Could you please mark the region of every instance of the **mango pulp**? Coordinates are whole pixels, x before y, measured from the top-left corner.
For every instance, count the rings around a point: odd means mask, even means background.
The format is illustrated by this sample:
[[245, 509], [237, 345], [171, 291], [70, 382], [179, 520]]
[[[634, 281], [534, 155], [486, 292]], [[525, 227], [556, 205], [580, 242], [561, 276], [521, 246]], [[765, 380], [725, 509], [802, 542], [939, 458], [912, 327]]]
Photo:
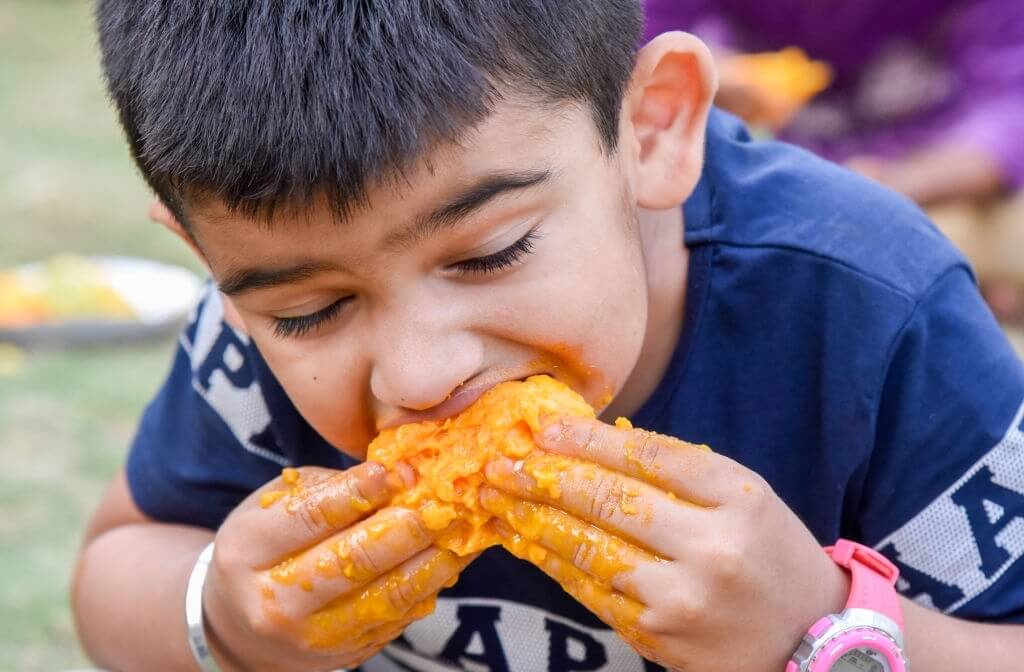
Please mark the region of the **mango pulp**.
[[[409, 464], [417, 473], [417, 484], [395, 497], [393, 504], [417, 509], [430, 529], [443, 530], [437, 544], [460, 555], [472, 554], [502, 541], [491, 523], [493, 516], [480, 505], [479, 491], [485, 481], [483, 470], [487, 463], [501, 455], [520, 461], [536, 451], [532, 433], [540, 429], [546, 418], [567, 417], [595, 418], [595, 412], [579, 394], [548, 376], [534, 376], [524, 381], [511, 381], [495, 386], [459, 415], [443, 420], [408, 424], [384, 431], [369, 445], [367, 458], [391, 468], [400, 460]], [[554, 489], [557, 469], [531, 474], [543, 484], [546, 479]]]

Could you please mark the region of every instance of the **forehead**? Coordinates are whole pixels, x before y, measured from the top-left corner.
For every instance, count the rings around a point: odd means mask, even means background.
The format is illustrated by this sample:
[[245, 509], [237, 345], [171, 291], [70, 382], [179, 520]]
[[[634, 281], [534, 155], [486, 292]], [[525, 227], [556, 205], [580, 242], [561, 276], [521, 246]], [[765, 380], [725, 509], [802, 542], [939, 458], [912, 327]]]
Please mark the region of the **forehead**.
[[458, 141], [435, 147], [400, 174], [370, 186], [364, 203], [357, 205], [342, 222], [322, 196], [300, 206], [283, 206], [276, 209], [269, 218], [248, 216], [211, 197], [189, 208], [190, 223], [203, 250], [225, 238], [236, 241], [243, 229], [254, 234], [273, 234], [282, 230], [328, 223], [357, 228], [370, 219], [377, 228], [397, 225], [435, 205], [454, 190], [471, 184], [481, 176], [489, 173], [542, 170], [558, 173], [574, 164], [592, 167], [594, 159], [604, 155], [595, 125], [585, 107], [573, 104], [527, 104], [502, 102], [497, 105], [495, 111]]

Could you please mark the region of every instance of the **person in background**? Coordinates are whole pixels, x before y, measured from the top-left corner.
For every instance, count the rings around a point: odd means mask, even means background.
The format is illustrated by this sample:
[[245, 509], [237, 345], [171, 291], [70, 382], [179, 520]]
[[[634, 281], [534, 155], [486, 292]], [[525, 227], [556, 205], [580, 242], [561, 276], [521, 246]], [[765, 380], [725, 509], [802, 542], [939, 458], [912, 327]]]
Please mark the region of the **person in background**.
[[1024, 213], [1024, 5], [1016, 0], [862, 0], [846, 3], [787, 0], [765, 3], [748, 0], [646, 0], [648, 38], [674, 28], [693, 32], [711, 45], [723, 69], [717, 104], [754, 123], [772, 106], [765, 91], [734, 75], [729, 63], [734, 55], [775, 51], [795, 46], [831, 66], [832, 84], [791, 119], [782, 119], [773, 130], [779, 137], [840, 162], [916, 200], [971, 259], [992, 308], [1004, 320], [1020, 321], [1024, 316]]

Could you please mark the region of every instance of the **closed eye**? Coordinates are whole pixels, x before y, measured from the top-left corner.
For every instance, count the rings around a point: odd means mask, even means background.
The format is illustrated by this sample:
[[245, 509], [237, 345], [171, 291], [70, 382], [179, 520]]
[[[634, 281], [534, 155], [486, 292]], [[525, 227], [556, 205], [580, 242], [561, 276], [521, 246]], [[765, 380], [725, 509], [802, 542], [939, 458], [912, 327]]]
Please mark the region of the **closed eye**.
[[521, 238], [511, 245], [499, 251], [486, 256], [471, 258], [451, 264], [447, 267], [461, 274], [475, 273], [482, 274], [494, 273], [512, 266], [534, 251], [534, 242], [540, 237], [536, 229], [531, 229]]
[[300, 337], [305, 335], [336, 318], [353, 298], [352, 296], [346, 296], [315, 312], [305, 315], [284, 318], [280, 317], [272, 317], [274, 335], [279, 338]]

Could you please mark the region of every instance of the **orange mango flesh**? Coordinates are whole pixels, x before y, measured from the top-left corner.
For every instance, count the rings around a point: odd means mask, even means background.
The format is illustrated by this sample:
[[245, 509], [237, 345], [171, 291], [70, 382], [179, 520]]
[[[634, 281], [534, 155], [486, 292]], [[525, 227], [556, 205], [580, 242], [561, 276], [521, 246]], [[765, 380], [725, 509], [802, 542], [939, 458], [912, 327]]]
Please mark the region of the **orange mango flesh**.
[[[512, 381], [495, 386], [459, 415], [445, 420], [409, 424], [383, 431], [369, 446], [367, 458], [392, 468], [400, 461], [412, 466], [418, 476], [415, 485], [393, 497], [392, 504], [418, 510], [426, 526], [438, 534], [436, 545], [464, 557], [500, 543], [514, 555], [547, 570], [564, 589], [618, 629], [628, 640], [639, 641], [640, 605], [611, 589], [614, 578], [633, 568], [615, 551], [625, 542], [611, 541], [596, 526], [574, 527], [551, 515], [552, 510], [528, 501], [492, 506], [515, 532], [504, 536], [496, 530], [494, 516], [480, 504], [480, 489], [485, 483], [484, 466], [501, 455], [516, 461], [553, 500], [560, 496], [560, 481], [567, 468], [582, 464], [576, 460], [539, 452], [532, 436], [549, 419], [565, 417], [595, 418], [595, 412], [576, 392], [547, 376], [535, 376], [523, 381]], [[435, 596], [401, 612], [388, 597], [395, 592], [395, 582], [423, 586], [433, 568], [427, 567], [410, 576], [392, 574], [330, 604], [307, 619], [303, 625], [304, 639], [315, 648], [329, 648], [361, 639], [369, 624], [394, 625], [399, 628], [434, 611]], [[594, 547], [593, 562], [587, 574], [558, 557], [539, 542], [544, 532], [561, 537], [558, 546], [584, 544]], [[282, 476], [288, 490], [264, 493], [259, 504], [266, 509], [283, 499], [288, 511], [305, 498], [304, 487], [298, 471], [286, 468]], [[302, 575], [295, 557], [286, 559], [269, 573], [276, 584], [312, 590], [314, 577]], [[318, 561], [316, 575], [336, 574], [339, 566], [348, 569], [351, 550], [340, 544], [332, 552], [339, 556]], [[639, 493], [623, 491], [617, 503], [624, 514], [637, 512], [631, 502]], [[591, 481], [596, 474], [596, 466], [586, 465], [582, 476]], [[621, 418], [615, 424], [621, 428], [631, 428], [629, 421]], [[342, 569], [346, 577], [365, 581], [371, 577], [357, 577]], [[273, 591], [266, 591], [265, 599], [273, 601]], [[332, 569], [321, 573], [320, 564]]]
[[[579, 395], [563, 384], [547, 376], [534, 376], [522, 382], [512, 381], [495, 386], [459, 415], [442, 421], [429, 421], [405, 425], [382, 432], [368, 447], [368, 458], [391, 468], [400, 460], [408, 464], [417, 472], [417, 484], [393, 499], [393, 504], [418, 509], [428, 528], [442, 531], [437, 544], [460, 555], [472, 554], [502, 541], [491, 522], [493, 516], [480, 505], [479, 492], [485, 481], [483, 470], [487, 463], [500, 456], [520, 461], [537, 451], [532, 432], [540, 429], [545, 418], [572, 417], [595, 418], [595, 412]], [[538, 468], [531, 475], [554, 497], [558, 496], [558, 476], [569, 459], [552, 457], [544, 468]]]
[[[417, 472], [416, 486], [398, 495], [391, 503], [418, 509], [428, 527], [441, 531], [437, 544], [463, 556], [499, 544], [515, 556], [549, 571], [565, 590], [613, 624], [629, 639], [638, 640], [637, 624], [643, 608], [610, 588], [615, 578], [633, 567], [616, 552], [615, 544], [595, 526], [573, 527], [549, 514], [551, 510], [532, 502], [519, 502], [518, 506], [491, 505], [515, 532], [504, 537], [495, 530], [493, 515], [481, 506], [478, 493], [485, 482], [483, 467], [499, 455], [517, 461], [550, 498], [560, 498], [560, 480], [564, 472], [579, 461], [539, 452], [532, 436], [549, 419], [568, 417], [595, 418], [595, 410], [567, 386], [547, 376], [535, 376], [523, 381], [507, 382], [494, 387], [460, 415], [443, 421], [416, 423], [383, 432], [369, 445], [368, 458], [390, 467], [403, 460]], [[544, 531], [560, 536], [567, 546], [584, 544], [597, 549], [586, 574], [565, 561], [555, 564], [551, 552], [539, 542]], [[638, 511], [633, 503], [638, 492], [622, 492], [617, 505], [627, 515]], [[594, 480], [596, 467], [584, 466], [584, 478]], [[631, 430], [631, 422], [619, 417], [615, 426]]]

